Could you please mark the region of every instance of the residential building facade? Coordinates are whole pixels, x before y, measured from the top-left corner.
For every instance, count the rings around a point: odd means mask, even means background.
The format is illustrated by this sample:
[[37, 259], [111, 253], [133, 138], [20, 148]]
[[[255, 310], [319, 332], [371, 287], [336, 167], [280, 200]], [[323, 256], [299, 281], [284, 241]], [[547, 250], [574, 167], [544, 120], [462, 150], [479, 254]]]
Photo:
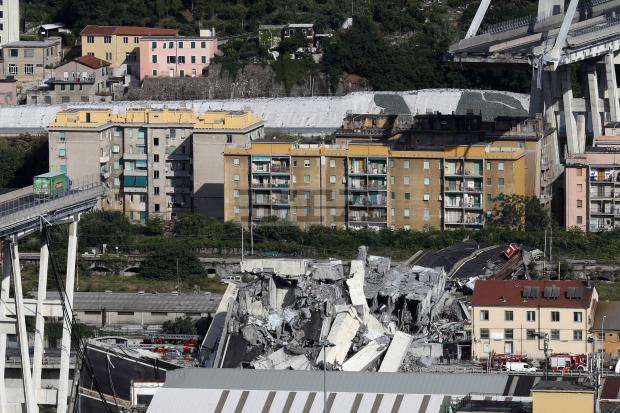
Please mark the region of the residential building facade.
[[93, 103], [111, 100], [113, 84], [110, 78], [111, 72], [109, 63], [95, 57], [86, 55], [72, 60], [53, 69], [51, 78], [45, 81], [46, 85], [35, 89], [26, 91], [28, 104], [54, 104], [77, 103]]
[[46, 70], [56, 66], [62, 61], [62, 42], [60, 37], [50, 37], [43, 40], [37, 41], [19, 41], [8, 43], [3, 46], [3, 69], [5, 77], [11, 77], [20, 82], [28, 82], [41, 81], [48, 77]]
[[0, 79], [0, 106], [5, 105], [17, 105], [17, 93], [16, 80], [12, 79]]
[[110, 189], [101, 206], [105, 209], [121, 211], [132, 220], [142, 222], [153, 217], [168, 219], [181, 212], [198, 212], [208, 217], [223, 219], [224, 189], [223, 173], [224, 167], [223, 150], [227, 147], [245, 145], [252, 140], [263, 137], [263, 120], [250, 111], [228, 112], [207, 112], [198, 114], [186, 109], [171, 110], [129, 109], [123, 113], [114, 113], [110, 110], [76, 110], [70, 109], [59, 113], [49, 127], [49, 153], [50, 171], [65, 172], [73, 179], [89, 176], [98, 176]]
[[213, 37], [188, 37], [166, 36], [145, 36], [139, 41], [140, 57], [140, 81], [147, 77], [182, 77], [189, 76], [193, 77], [206, 75], [206, 71], [218, 48], [217, 39]]
[[0, 48], [2, 48], [5, 44], [15, 42], [20, 40], [19, 36], [20, 34], [20, 4], [19, 0], [3, 0], [0, 4]]
[[525, 194], [525, 154], [524, 150], [490, 151], [483, 145], [465, 145], [427, 150], [399, 150], [383, 144], [353, 143], [342, 145], [305, 145], [289, 143], [254, 142], [248, 148], [225, 148], [225, 219], [244, 223], [257, 222], [270, 217], [285, 219], [304, 227], [317, 224], [337, 227], [366, 228], [378, 229], [387, 228], [422, 229], [427, 226], [446, 229], [463, 228], [482, 228], [486, 214], [491, 211], [499, 194]]
[[282, 39], [284, 28], [287, 26], [282, 24], [280, 25], [259, 25], [258, 31], [258, 35], [259, 45], [268, 49], [269, 50], [275, 49], [279, 46]]
[[595, 288], [588, 286], [580, 281], [567, 280], [561, 281], [535, 280], [478, 280], [475, 285], [472, 300], [472, 360], [487, 360], [494, 354], [517, 354], [526, 355], [531, 359], [544, 359], [544, 336], [548, 338], [548, 345], [552, 353], [588, 354], [594, 350], [593, 344], [588, 340], [593, 323], [595, 310], [598, 300], [598, 294]]
[[620, 313], [620, 301], [608, 301], [597, 304], [596, 313], [591, 330], [595, 336], [597, 345], [597, 349], [602, 347], [605, 353], [614, 359], [620, 358], [620, 320], [617, 318]]
[[141, 38], [145, 36], [176, 36], [178, 32], [176, 29], [171, 29], [127, 26], [104, 26], [88, 25], [81, 32], [82, 55], [90, 55], [109, 62], [115, 76], [122, 76], [128, 74], [139, 76], [140, 59], [139, 44]]
[[565, 177], [565, 228], [578, 228], [584, 231], [592, 231], [611, 230], [620, 226], [620, 123], [612, 123], [605, 126], [605, 134], [594, 139], [593, 146], [583, 154], [574, 155], [566, 160]]

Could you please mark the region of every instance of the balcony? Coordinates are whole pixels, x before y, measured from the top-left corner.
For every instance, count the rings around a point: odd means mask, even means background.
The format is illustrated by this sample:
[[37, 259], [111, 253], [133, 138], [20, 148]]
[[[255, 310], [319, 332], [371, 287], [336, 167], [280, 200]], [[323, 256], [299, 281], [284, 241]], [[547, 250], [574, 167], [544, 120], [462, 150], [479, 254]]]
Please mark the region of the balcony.
[[123, 172], [124, 175], [131, 176], [148, 176], [148, 170], [144, 169], [124, 169]]
[[124, 186], [122, 190], [125, 193], [146, 193], [148, 192], [148, 188], [146, 186], [142, 187], [138, 186], [132, 187]]
[[148, 160], [148, 155], [145, 153], [123, 153], [123, 159], [126, 160]]
[[101, 163], [108, 163], [110, 159], [109, 151], [108, 153], [102, 154], [100, 154], [99, 161]]
[[45, 83], [52, 84], [94, 84], [96, 80], [94, 75], [89, 76], [79, 76], [59, 78], [52, 78], [48, 79]]
[[349, 222], [365, 222], [380, 223], [387, 222], [387, 215], [352, 215], [348, 218]]
[[166, 169], [165, 173], [167, 177], [188, 177], [190, 176], [190, 172], [186, 170], [180, 169]]
[[186, 161], [190, 160], [190, 155], [188, 154], [180, 154], [172, 153], [174, 154], [169, 154], [166, 156], [166, 160], [175, 161], [173, 160]]
[[251, 185], [252, 188], [257, 188], [268, 189], [272, 186], [271, 185], [268, 181], [263, 181], [265, 182], [252, 182]]
[[348, 201], [348, 205], [354, 207], [386, 207], [387, 205], [387, 199], [349, 199]]
[[290, 166], [288, 165], [284, 165], [272, 164], [270, 167], [270, 171], [271, 173], [280, 174], [290, 174]]
[[270, 200], [272, 205], [286, 205], [290, 204], [290, 198], [285, 196], [276, 196], [272, 195]]
[[475, 185], [471, 186], [466, 186], [465, 188], [465, 192], [479, 193], [483, 192], [483, 188], [482, 185]]
[[445, 185], [444, 188], [445, 192], [463, 192], [463, 186], [461, 185]]
[[167, 186], [165, 189], [166, 193], [181, 194], [186, 194], [191, 193], [191, 188], [189, 187], [184, 186], [170, 187]]

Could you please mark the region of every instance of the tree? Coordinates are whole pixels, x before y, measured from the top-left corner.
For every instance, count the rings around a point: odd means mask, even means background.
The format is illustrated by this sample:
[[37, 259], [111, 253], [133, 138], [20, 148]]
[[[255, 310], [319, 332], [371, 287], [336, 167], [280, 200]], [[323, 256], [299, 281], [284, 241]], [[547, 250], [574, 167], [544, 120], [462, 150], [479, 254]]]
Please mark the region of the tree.
[[148, 247], [149, 252], [147, 258], [142, 265], [141, 274], [144, 278], [175, 280], [177, 276], [177, 264], [178, 268], [179, 278], [184, 279], [188, 276], [195, 275], [203, 275], [205, 271], [196, 254], [195, 242], [187, 238], [181, 238], [177, 239], [173, 238], [159, 238], [150, 243]]
[[490, 224], [496, 227], [508, 230], [525, 231], [535, 231], [543, 229], [549, 225], [550, 221], [548, 211], [543, 209], [538, 198], [519, 195], [508, 195], [500, 194], [496, 200], [496, 204], [492, 212], [492, 216], [490, 220]]
[[161, 329], [163, 334], [186, 334], [191, 335], [196, 334], [196, 327], [194, 322], [190, 316], [186, 315], [185, 317], [178, 317], [173, 321], [168, 320], [163, 323]]

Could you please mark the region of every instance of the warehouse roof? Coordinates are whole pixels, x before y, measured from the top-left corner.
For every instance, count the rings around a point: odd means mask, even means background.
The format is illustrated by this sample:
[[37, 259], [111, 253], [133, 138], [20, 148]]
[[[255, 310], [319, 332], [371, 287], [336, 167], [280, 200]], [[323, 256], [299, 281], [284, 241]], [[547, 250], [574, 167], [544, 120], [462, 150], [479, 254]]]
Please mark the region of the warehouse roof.
[[[73, 306], [76, 311], [98, 311], [104, 309], [108, 311], [161, 312], [173, 312], [210, 313], [215, 312], [221, 299], [221, 294], [208, 293], [204, 294], [182, 294], [178, 295], [171, 293], [144, 294], [138, 293], [123, 293], [115, 292], [111, 293], [101, 292], [76, 292], [74, 294], [74, 302]], [[47, 296], [58, 295], [53, 293], [48, 292]]]

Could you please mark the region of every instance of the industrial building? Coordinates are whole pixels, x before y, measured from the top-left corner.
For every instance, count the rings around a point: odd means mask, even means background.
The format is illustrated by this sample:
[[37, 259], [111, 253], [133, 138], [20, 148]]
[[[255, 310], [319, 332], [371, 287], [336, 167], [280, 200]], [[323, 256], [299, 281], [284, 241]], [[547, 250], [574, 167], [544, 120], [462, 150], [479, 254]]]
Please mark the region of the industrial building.
[[104, 209], [121, 211], [133, 221], [143, 222], [150, 217], [170, 218], [181, 212], [198, 212], [208, 217], [223, 219], [224, 160], [222, 153], [225, 147], [246, 146], [251, 140], [263, 138], [263, 120], [250, 111], [214, 111], [196, 114], [190, 110], [129, 109], [120, 113], [107, 109], [69, 109], [57, 114], [56, 118], [49, 126], [49, 156], [50, 172], [65, 172], [73, 179], [88, 176], [98, 176], [111, 189], [101, 205]]

